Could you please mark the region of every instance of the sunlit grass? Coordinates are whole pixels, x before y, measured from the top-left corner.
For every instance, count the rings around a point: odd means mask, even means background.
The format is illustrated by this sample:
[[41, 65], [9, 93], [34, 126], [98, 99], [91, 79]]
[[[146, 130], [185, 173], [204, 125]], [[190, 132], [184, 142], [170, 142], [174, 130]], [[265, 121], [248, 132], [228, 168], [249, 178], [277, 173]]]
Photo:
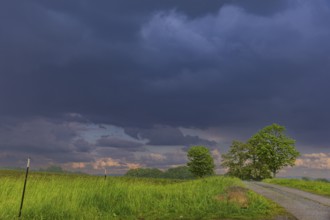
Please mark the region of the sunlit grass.
[[277, 178], [279, 179], [267, 179], [263, 181], [269, 183], [277, 184], [290, 187], [295, 188], [309, 192], [321, 195], [330, 196], [330, 183], [320, 181], [316, 181], [308, 180], [309, 181], [297, 179], [281, 179]]
[[[236, 204], [229, 203], [225, 200], [219, 201], [214, 198], [218, 195], [224, 194], [227, 188], [233, 186], [242, 186], [240, 179], [224, 177], [212, 177], [204, 179], [186, 181], [155, 179], [139, 179], [120, 177], [108, 177], [105, 181], [103, 177], [83, 175], [54, 175], [33, 173], [29, 176], [22, 215], [23, 219], [256, 219], [274, 215], [280, 211], [277, 206], [260, 196], [250, 191], [247, 193], [249, 204], [248, 208], [243, 208]], [[0, 171], [0, 219], [15, 219], [18, 214], [24, 178], [24, 172], [4, 173]]]

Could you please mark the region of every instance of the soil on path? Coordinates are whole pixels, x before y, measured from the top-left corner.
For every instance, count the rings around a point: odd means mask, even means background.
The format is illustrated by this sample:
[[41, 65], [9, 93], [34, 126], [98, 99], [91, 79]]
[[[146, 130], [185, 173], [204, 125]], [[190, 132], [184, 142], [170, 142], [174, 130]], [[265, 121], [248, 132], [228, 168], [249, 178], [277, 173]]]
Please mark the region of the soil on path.
[[245, 182], [246, 186], [250, 189], [272, 200], [284, 208], [295, 217], [300, 220], [330, 220], [330, 198], [328, 198], [299, 190], [281, 186], [277, 185], [259, 182]]

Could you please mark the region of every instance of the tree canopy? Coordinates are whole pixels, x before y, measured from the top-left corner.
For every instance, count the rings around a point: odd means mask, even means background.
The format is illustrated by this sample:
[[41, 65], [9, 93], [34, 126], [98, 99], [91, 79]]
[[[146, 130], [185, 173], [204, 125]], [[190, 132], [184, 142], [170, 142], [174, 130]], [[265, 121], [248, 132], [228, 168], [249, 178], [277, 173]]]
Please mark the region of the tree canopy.
[[222, 166], [230, 168], [228, 172], [228, 175], [235, 176], [242, 179], [245, 179], [249, 172], [247, 168], [246, 163], [249, 158], [249, 149], [250, 151], [248, 144], [241, 142], [237, 141], [233, 141], [233, 142], [228, 153], [222, 155]]
[[258, 157], [259, 162], [264, 163], [262, 164], [267, 164], [269, 169], [272, 173], [274, 178], [279, 170], [287, 166], [293, 166], [297, 157], [301, 154], [295, 149], [295, 140], [292, 139], [285, 135], [285, 127], [277, 124], [273, 124], [266, 127], [261, 130], [250, 138], [249, 143], [255, 150]]
[[209, 149], [203, 146], [194, 146], [189, 149], [188, 153], [188, 157], [189, 163], [188, 161], [187, 165], [192, 174], [196, 177], [202, 177], [210, 175], [214, 175], [216, 173], [214, 172], [215, 166], [214, 161], [210, 153]]
[[238, 177], [242, 179], [251, 179], [260, 180], [266, 178], [275, 177], [279, 170], [287, 166], [293, 166], [296, 159], [300, 154], [295, 148], [295, 141], [289, 137], [285, 135], [285, 127], [277, 124], [272, 124], [262, 129], [254, 135], [245, 143], [234, 141], [231, 146], [228, 153], [222, 155], [223, 163], [222, 161], [222, 166], [229, 168], [228, 173], [226, 174]]

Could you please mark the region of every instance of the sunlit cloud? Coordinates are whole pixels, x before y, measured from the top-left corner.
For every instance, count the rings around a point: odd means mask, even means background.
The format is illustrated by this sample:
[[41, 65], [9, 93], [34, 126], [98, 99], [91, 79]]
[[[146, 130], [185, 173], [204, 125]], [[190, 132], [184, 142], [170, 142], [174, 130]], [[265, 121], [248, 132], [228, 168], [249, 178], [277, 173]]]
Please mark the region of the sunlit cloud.
[[80, 162], [75, 162], [71, 163], [71, 168], [76, 169], [82, 169], [86, 167], [86, 163]]
[[141, 164], [137, 163], [126, 163], [127, 168], [130, 169], [135, 169], [140, 168], [143, 166]]
[[124, 162], [117, 159], [113, 159], [113, 158], [108, 157], [106, 158], [99, 158], [97, 159], [93, 162], [75, 162], [69, 163], [66, 167], [73, 169], [80, 169], [91, 168], [94, 170], [99, 170], [107, 168], [113, 168], [117, 169], [122, 170], [134, 169], [142, 167], [142, 164], [138, 163], [128, 162]]
[[296, 160], [295, 165], [298, 167], [303, 167], [317, 169], [330, 169], [330, 153], [315, 153], [311, 154], [303, 154], [302, 157]]
[[99, 158], [101, 159], [97, 159], [93, 164], [92, 162], [92, 165], [94, 169], [100, 169], [106, 167], [120, 167], [121, 165], [118, 161], [111, 158]]

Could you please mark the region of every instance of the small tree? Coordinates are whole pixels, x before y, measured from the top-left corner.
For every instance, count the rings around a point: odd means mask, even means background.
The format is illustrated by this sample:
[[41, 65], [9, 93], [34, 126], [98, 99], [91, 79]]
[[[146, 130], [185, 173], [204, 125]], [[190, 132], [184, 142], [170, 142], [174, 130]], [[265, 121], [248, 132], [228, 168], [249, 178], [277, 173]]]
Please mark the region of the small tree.
[[188, 161], [187, 165], [192, 174], [196, 177], [203, 177], [209, 175], [214, 175], [214, 171], [215, 167], [214, 161], [210, 153], [209, 149], [203, 146], [194, 146], [189, 149], [188, 153], [188, 157], [189, 163]]

